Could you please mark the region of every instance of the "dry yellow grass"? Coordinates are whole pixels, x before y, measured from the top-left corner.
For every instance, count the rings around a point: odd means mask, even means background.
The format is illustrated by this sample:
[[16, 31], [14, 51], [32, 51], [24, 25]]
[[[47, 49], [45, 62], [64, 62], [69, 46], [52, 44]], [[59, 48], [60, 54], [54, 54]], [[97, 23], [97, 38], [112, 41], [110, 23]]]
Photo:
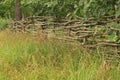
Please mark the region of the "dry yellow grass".
[[9, 30], [5, 30], [0, 32], [0, 80], [119, 80], [120, 78], [119, 73], [120, 66], [115, 66], [114, 64], [110, 65], [108, 65], [105, 61], [104, 57], [101, 55], [97, 55], [98, 53], [91, 54], [87, 53], [87, 51], [80, 46], [73, 45], [69, 44], [66, 44], [62, 41], [54, 40], [46, 38], [40, 33], [37, 35], [27, 34], [10, 32]]

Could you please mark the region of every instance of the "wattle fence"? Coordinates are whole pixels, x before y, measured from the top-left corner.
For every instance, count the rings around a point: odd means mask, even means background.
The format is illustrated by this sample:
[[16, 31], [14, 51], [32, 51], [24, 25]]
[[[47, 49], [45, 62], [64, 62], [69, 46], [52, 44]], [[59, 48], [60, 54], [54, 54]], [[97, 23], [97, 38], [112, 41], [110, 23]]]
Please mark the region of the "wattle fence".
[[105, 16], [98, 19], [96, 18], [86, 18], [68, 19], [57, 19], [50, 16], [32, 16], [20, 21], [11, 21], [9, 25], [9, 27], [12, 31], [16, 32], [29, 33], [36, 34], [40, 32], [41, 32], [47, 35], [47, 37], [50, 37], [55, 39], [59, 39], [67, 41], [76, 41], [80, 42], [83, 46], [90, 49], [99, 48], [107, 48], [105, 49], [109, 52], [108, 53], [114, 52], [115, 53], [120, 53], [120, 25], [118, 25], [120, 21], [120, 20], [118, 17], [117, 19], [113, 16]]

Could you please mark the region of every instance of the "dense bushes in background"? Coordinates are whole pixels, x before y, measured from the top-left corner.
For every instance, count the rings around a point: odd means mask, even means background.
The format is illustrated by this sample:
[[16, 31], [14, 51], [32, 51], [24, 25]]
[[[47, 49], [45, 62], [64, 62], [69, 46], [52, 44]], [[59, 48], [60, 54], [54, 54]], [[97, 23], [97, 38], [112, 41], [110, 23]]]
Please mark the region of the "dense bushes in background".
[[[21, 4], [22, 16], [25, 17], [34, 15], [35, 16], [47, 16], [64, 17], [68, 17], [72, 18], [81, 17], [98, 17], [106, 15], [114, 15], [118, 16], [120, 15], [119, 4], [120, 0], [21, 0]], [[0, 16], [3, 17], [12, 17], [13, 19], [14, 15], [14, 4], [15, 0], [2, 0], [0, 3]]]

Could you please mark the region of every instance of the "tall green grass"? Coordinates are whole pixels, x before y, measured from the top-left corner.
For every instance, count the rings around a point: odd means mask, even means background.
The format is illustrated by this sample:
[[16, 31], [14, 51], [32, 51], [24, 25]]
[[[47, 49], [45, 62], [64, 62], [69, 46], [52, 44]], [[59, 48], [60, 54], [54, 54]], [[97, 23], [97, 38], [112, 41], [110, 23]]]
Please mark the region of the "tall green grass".
[[99, 52], [100, 51], [95, 51], [95, 53], [91, 55], [89, 52], [85, 51], [85, 49], [81, 46], [69, 45], [62, 41], [47, 39], [43, 39], [38, 36], [25, 35], [19, 34], [15, 34], [7, 32], [1, 32], [0, 35], [0, 80], [119, 80], [120, 78], [119, 73], [120, 75], [120, 65], [117, 66], [113, 64], [112, 65], [107, 63], [106, 62], [104, 56], [100, 55]]

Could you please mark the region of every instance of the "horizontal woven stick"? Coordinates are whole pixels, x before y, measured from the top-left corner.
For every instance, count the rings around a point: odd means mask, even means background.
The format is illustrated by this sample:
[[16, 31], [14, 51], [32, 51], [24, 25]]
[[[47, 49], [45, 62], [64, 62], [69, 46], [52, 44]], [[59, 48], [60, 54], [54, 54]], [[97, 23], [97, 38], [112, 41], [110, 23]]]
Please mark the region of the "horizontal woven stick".
[[103, 46], [109, 46], [116, 47], [120, 47], [120, 44], [112, 43], [99, 43], [96, 45]]

